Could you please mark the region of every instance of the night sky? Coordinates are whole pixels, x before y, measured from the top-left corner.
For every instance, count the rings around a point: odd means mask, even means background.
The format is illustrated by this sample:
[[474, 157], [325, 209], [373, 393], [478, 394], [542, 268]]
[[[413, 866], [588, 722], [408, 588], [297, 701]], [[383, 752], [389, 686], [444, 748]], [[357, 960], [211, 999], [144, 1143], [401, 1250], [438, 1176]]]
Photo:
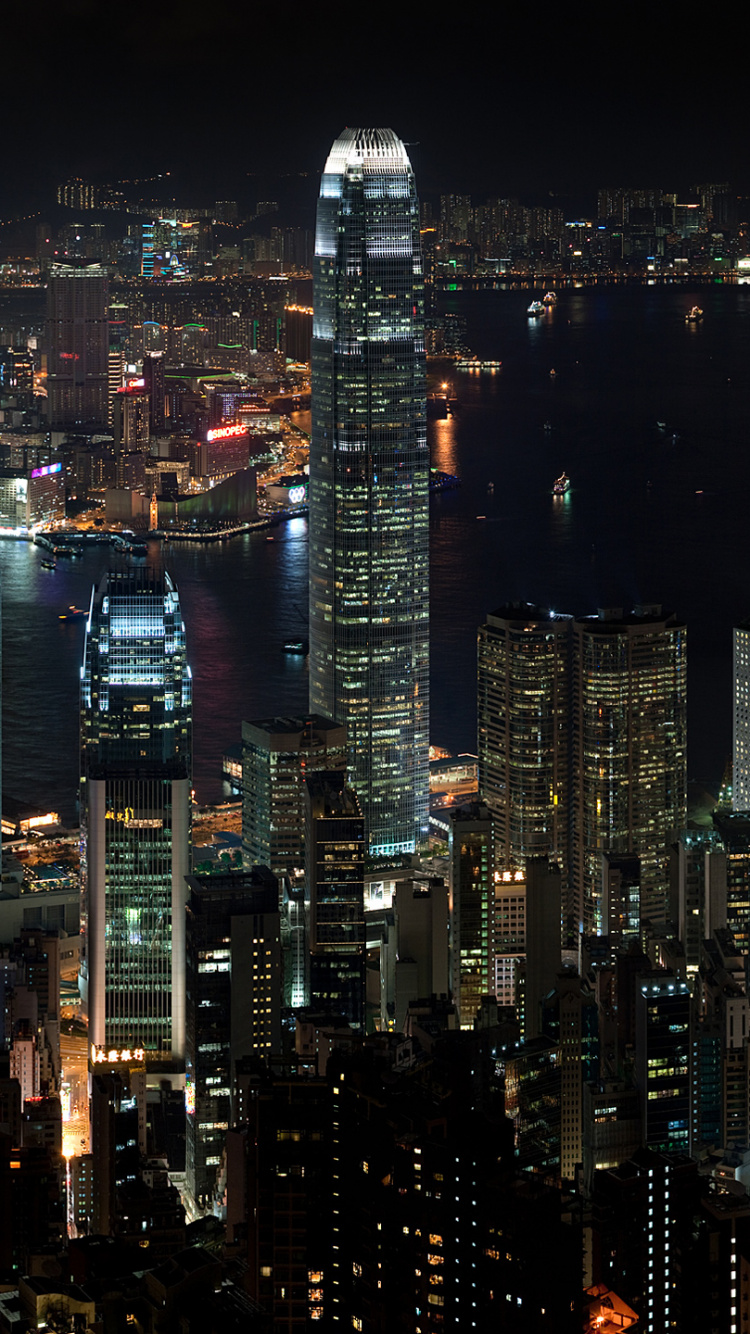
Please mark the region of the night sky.
[[391, 125], [409, 145], [422, 193], [516, 194], [526, 202], [542, 203], [553, 191], [566, 209], [592, 207], [597, 186], [610, 183], [685, 188], [695, 181], [728, 179], [742, 191], [746, 186], [744, 79], [731, 75], [731, 33], [725, 21], [691, 20], [687, 9], [559, 5], [551, 18], [544, 6], [456, 5], [443, 18], [435, 8], [405, 4], [275, 4], [268, 0], [182, 0], [154, 5], [112, 4], [97, 0], [42, 0], [34, 5], [3, 7], [3, 133], [0, 217], [45, 200], [58, 180], [75, 173], [98, 182], [171, 171], [179, 203], [251, 195], [277, 172], [310, 172], [312, 193], [329, 144], [345, 124]]

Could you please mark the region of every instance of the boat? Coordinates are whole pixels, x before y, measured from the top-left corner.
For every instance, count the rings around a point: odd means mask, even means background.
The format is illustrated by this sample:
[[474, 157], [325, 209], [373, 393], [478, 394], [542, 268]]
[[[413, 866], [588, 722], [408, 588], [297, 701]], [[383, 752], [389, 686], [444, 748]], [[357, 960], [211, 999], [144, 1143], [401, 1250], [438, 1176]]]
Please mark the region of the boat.
[[291, 655], [302, 656], [307, 656], [309, 652], [309, 641], [304, 637], [299, 639], [291, 639], [284, 642], [283, 647], [283, 652]]
[[539, 300], [533, 300], [527, 309], [527, 315], [533, 317], [538, 317], [544, 313], [544, 306]]
[[571, 484], [570, 479], [565, 472], [554, 481], [552, 491], [554, 495], [564, 495], [569, 491]]
[[543, 305], [546, 307], [554, 307], [557, 303], [557, 298], [555, 293], [548, 291], [543, 298]]
[[41, 568], [54, 571], [56, 568], [56, 562], [49, 560], [41, 560]]
[[556, 372], [554, 368], [552, 368], [549, 373], [551, 378], [555, 378], [556, 376]]
[[84, 609], [80, 609], [71, 604], [65, 613], [59, 615], [59, 620], [66, 621], [76, 619], [87, 616], [87, 613]]
[[703, 310], [695, 304], [686, 315], [685, 320], [686, 323], [697, 323], [702, 321], [703, 317]]

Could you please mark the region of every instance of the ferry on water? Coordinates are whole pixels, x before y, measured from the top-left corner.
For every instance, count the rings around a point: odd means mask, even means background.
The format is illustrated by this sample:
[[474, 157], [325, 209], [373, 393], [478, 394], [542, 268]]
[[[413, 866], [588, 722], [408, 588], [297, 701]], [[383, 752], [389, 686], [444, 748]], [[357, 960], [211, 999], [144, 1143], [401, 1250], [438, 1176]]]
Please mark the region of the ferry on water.
[[539, 300], [534, 300], [527, 309], [527, 315], [531, 317], [538, 317], [544, 313], [544, 305]]
[[569, 491], [571, 484], [570, 477], [564, 472], [561, 476], [554, 481], [552, 491], [554, 495], [564, 495]]
[[554, 307], [557, 303], [557, 299], [556, 294], [549, 290], [544, 296], [542, 304], [546, 307]]
[[702, 321], [703, 317], [703, 310], [695, 304], [686, 315], [685, 320], [686, 323], [698, 323]]

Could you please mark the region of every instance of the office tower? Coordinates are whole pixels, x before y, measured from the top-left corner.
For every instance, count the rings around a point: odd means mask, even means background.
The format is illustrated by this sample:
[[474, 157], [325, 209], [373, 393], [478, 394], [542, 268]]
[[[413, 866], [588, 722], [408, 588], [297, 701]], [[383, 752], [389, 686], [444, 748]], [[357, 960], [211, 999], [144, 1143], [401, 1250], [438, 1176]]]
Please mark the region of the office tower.
[[571, 870], [577, 918], [586, 930], [601, 930], [601, 854], [607, 852], [638, 855], [641, 861], [641, 918], [663, 925], [668, 915], [668, 846], [687, 822], [686, 714], [687, 692], [687, 630], [675, 615], [665, 615], [660, 606], [648, 606], [623, 616], [622, 609], [611, 609], [574, 621], [572, 797], [573, 841]]
[[114, 396], [113, 408], [115, 445], [118, 457], [133, 452], [148, 453], [150, 444], [149, 411], [149, 396], [143, 385], [132, 382], [117, 390]]
[[623, 1162], [639, 1149], [642, 1139], [639, 1093], [630, 1081], [611, 1078], [604, 1078], [585, 1083], [583, 1090], [583, 1187], [586, 1195], [591, 1195], [595, 1171], [612, 1168]]
[[505, 1111], [512, 1124], [518, 1165], [522, 1170], [539, 1174], [547, 1179], [560, 1177], [562, 1094], [560, 1066], [560, 1049], [557, 1043], [545, 1036], [537, 1036], [523, 1042], [518, 1050], [508, 1055], [505, 1068]]
[[450, 829], [452, 978], [453, 999], [459, 1011], [461, 1027], [471, 1029], [483, 998], [494, 994], [495, 954], [494, 942], [495, 916], [493, 863], [493, 819], [488, 807], [479, 803], [472, 803], [450, 813]]
[[441, 878], [400, 882], [395, 889], [391, 914], [387, 914], [381, 950], [381, 1028], [404, 1032], [408, 1012], [412, 1003], [435, 996], [448, 996], [450, 991], [449, 942], [449, 911], [448, 888]]
[[335, 141], [325, 166], [318, 205], [314, 271], [314, 323], [312, 349], [312, 417], [310, 463], [310, 708], [347, 726], [351, 780], [362, 805], [371, 855], [413, 852], [428, 830], [429, 678], [429, 454], [427, 449], [422, 274], [419, 234], [419, 210], [412, 170], [404, 145], [390, 129], [348, 129]]
[[81, 750], [82, 862], [87, 911], [83, 981], [89, 1019], [89, 1040], [95, 1047], [144, 1048], [148, 1063], [184, 1060], [185, 1016], [185, 876], [189, 870], [191, 761], [191, 678], [178, 593], [168, 573], [148, 568], [110, 571], [92, 593], [82, 669]]
[[186, 943], [186, 1169], [188, 1189], [199, 1206], [210, 1205], [228, 1125], [235, 1122], [231, 1097], [236, 1064], [241, 1058], [253, 1056], [267, 1060], [281, 1051], [281, 963], [279, 893], [277, 878], [262, 866], [251, 870], [189, 876]]
[[675, 977], [660, 973], [640, 980], [636, 993], [635, 1076], [641, 1099], [644, 1143], [651, 1148], [668, 1152], [687, 1152], [689, 1139], [690, 992], [686, 983]]
[[364, 821], [356, 794], [346, 784], [346, 775], [340, 772], [314, 774], [306, 780], [305, 856], [307, 892], [309, 903], [310, 1003], [316, 1009], [343, 1016], [354, 1029], [364, 1029], [365, 1001], [364, 859], [366, 846]]
[[91, 1138], [92, 1214], [88, 1221], [88, 1228], [92, 1233], [106, 1235], [115, 1230], [119, 1210], [117, 1196], [124, 1186], [136, 1179], [141, 1156], [146, 1154], [146, 1074], [142, 1051], [127, 1052], [128, 1059], [97, 1062], [91, 1063]]
[[738, 948], [731, 931], [719, 928], [703, 943], [701, 963], [694, 997], [691, 1032], [692, 1056], [690, 1153], [713, 1146], [746, 1145], [750, 1136], [750, 1108], [748, 1104], [748, 1079], [750, 1075], [750, 1010], [745, 973], [746, 957]]
[[640, 931], [640, 882], [641, 876], [640, 861], [638, 857], [603, 852], [602, 857], [602, 932], [613, 944], [622, 945], [632, 939], [638, 939]]
[[345, 770], [347, 755], [345, 728], [317, 715], [294, 717], [276, 717], [242, 723], [242, 780], [243, 802], [242, 820], [243, 852], [247, 864], [268, 866], [277, 877], [304, 868], [304, 786], [306, 776], [319, 770]]
[[721, 840], [724, 856], [707, 859], [706, 896], [706, 937], [717, 928], [727, 927], [733, 933], [738, 950], [745, 954], [750, 953], [750, 811], [717, 811], [713, 818], [715, 829]]
[[52, 430], [106, 430], [108, 422], [108, 360], [109, 348], [108, 325], [108, 283], [106, 271], [100, 264], [54, 264], [50, 271], [47, 300], [48, 424]]
[[733, 677], [734, 687], [733, 710], [733, 810], [738, 811], [750, 811], [750, 621], [744, 621], [733, 631]]
[[151, 434], [161, 434], [166, 428], [165, 404], [166, 406], [165, 367], [163, 353], [158, 351], [149, 351], [144, 354], [143, 365], [143, 376], [149, 403], [149, 426]]
[[544, 998], [542, 1010], [542, 1027], [544, 1035], [558, 1044], [561, 1100], [560, 1170], [562, 1180], [574, 1181], [578, 1167], [583, 1163], [583, 1095], [585, 1085], [597, 1078], [599, 1073], [599, 1019], [596, 999], [590, 984], [572, 972], [560, 972], [553, 987]]
[[670, 849], [670, 898], [676, 909], [671, 914], [677, 923], [677, 936], [684, 946], [687, 975], [692, 977], [698, 970], [702, 944], [715, 927], [725, 925], [724, 915], [726, 904], [726, 856], [720, 835], [714, 830], [683, 831]]
[[518, 995], [518, 985], [525, 959], [526, 943], [526, 875], [522, 870], [512, 871], [495, 872], [495, 995], [500, 1006], [516, 1006]]
[[478, 631], [478, 742], [480, 798], [493, 810], [498, 869], [522, 869], [527, 856], [549, 856], [560, 863], [567, 887], [567, 848], [569, 813], [569, 741], [571, 619], [525, 603], [499, 607]]
[[526, 908], [525, 919], [526, 951], [524, 993], [524, 1037], [527, 1041], [541, 1033], [541, 1001], [552, 987], [561, 964], [561, 877], [559, 867], [545, 858], [528, 858], [526, 868]]

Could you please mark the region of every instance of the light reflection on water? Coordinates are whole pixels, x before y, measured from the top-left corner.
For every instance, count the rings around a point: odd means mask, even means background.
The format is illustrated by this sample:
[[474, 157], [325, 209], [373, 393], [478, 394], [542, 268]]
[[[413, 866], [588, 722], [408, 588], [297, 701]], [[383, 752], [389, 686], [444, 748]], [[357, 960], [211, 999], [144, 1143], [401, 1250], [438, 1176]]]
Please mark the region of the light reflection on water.
[[[445, 299], [468, 319], [470, 344], [480, 357], [502, 359], [502, 374], [449, 375], [458, 399], [454, 417], [428, 423], [433, 465], [462, 476], [462, 487], [431, 498], [432, 608], [432, 740], [454, 751], [475, 749], [475, 629], [493, 607], [517, 597], [579, 614], [606, 606], [659, 601], [687, 617], [690, 637], [690, 772], [718, 782], [731, 742], [731, 625], [750, 613], [746, 516], [750, 469], [746, 440], [750, 403], [745, 370], [750, 357], [750, 288], [617, 288], [562, 290], [553, 317], [528, 322], [526, 292], [455, 293]], [[180, 590], [195, 685], [195, 780], [200, 800], [221, 797], [221, 751], [239, 740], [241, 719], [307, 710], [307, 663], [282, 651], [283, 641], [304, 635], [307, 610], [307, 522], [299, 518], [275, 530], [269, 543], [263, 531], [223, 544], [150, 546], [148, 560], [165, 562]], [[106, 548], [96, 548], [52, 573], [40, 570], [41, 552], [26, 544], [0, 541], [0, 576], [3, 582], [3, 765], [7, 792], [73, 813], [77, 782], [78, 686], [84, 621], [59, 622], [68, 604], [87, 607], [91, 585], [115, 558]], [[684, 311], [697, 301], [706, 311], [699, 333], [684, 324]], [[572, 479], [572, 491], [562, 499], [551, 496], [552, 482], [564, 469]], [[666, 435], [656, 430], [657, 419], [669, 423]]]

